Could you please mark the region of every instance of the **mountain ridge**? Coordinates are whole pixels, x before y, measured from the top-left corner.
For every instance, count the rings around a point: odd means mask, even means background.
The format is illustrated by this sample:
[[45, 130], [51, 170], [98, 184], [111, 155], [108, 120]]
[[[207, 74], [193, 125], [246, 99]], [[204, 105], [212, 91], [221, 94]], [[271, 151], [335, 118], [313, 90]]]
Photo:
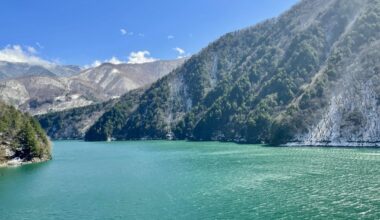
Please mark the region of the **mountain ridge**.
[[55, 76], [59, 77], [75, 75], [75, 74], [80, 72], [81, 70], [80, 66], [70, 65], [56, 65], [52, 64], [48, 66], [33, 64], [18, 62], [0, 61], [0, 80], [14, 79], [14, 78], [30, 76]]
[[117, 64], [105, 63], [97, 67], [86, 69], [75, 75], [67, 77], [57, 77], [53, 75], [38, 75], [26, 76], [0, 81], [0, 98], [8, 103], [17, 107], [21, 110], [36, 115], [65, 110], [70, 108], [81, 107], [109, 100], [121, 96], [128, 91], [143, 87], [155, 81], [183, 63], [185, 59], [176, 59], [178, 60], [156, 61], [151, 63], [137, 64]]

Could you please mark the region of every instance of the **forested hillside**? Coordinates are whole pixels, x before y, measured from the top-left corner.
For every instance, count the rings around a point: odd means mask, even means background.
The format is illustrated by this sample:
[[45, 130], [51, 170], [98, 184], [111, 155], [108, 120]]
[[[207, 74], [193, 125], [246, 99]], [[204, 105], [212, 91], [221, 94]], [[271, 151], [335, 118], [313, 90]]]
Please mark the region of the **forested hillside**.
[[[130, 111], [129, 104], [137, 105], [138, 99], [144, 91], [144, 87], [140, 89], [133, 90], [125, 94], [119, 99], [113, 99], [103, 103], [95, 104], [83, 107], [70, 109], [65, 111], [55, 112], [37, 116], [36, 117], [49, 136], [50, 137], [55, 140], [64, 139], [83, 139], [87, 130], [91, 127], [94, 137], [90, 137], [96, 140], [96, 137], [103, 137], [102, 140], [106, 139], [105, 136], [118, 127], [117, 121], [121, 121], [123, 116]], [[113, 121], [107, 122], [105, 129], [98, 127], [100, 124], [103, 125], [103, 120], [107, 120], [111, 117]], [[102, 117], [101, 121], [96, 121], [101, 117]], [[106, 111], [107, 113], [103, 116]]]
[[45, 133], [38, 123], [38, 121], [29, 116], [22, 113], [13, 107], [5, 105], [4, 103], [0, 102], [0, 167], [12, 159], [19, 158], [21, 162], [35, 162], [47, 160], [51, 158], [50, 143]]
[[351, 144], [355, 145], [378, 144], [380, 131], [378, 112], [379, 76], [380, 4], [380, 0], [304, 0], [279, 17], [264, 22], [253, 27], [227, 34], [211, 44], [199, 53], [192, 57], [181, 67], [151, 86], [140, 98], [138, 107], [129, 112], [120, 119], [107, 119], [99, 118], [96, 130], [105, 130], [110, 120], [117, 124], [118, 129], [107, 133], [107, 136], [97, 136], [90, 128], [87, 140], [103, 140], [113, 137], [117, 139], [162, 139], [172, 133], [179, 139], [236, 141], [240, 142], [259, 143], [263, 142], [275, 144], [342, 145]]

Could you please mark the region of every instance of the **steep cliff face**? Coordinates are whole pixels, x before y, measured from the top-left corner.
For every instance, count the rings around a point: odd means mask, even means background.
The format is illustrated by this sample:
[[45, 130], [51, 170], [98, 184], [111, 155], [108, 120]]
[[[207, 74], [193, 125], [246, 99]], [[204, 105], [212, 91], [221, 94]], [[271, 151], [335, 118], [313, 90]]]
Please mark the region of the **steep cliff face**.
[[289, 145], [305, 145], [338, 146], [380, 146], [380, 71], [380, 56], [379, 52], [380, 46], [380, 41], [376, 40], [368, 45], [360, 48], [358, 54], [344, 58], [345, 64], [338, 71], [340, 76], [338, 80], [334, 83], [334, 87], [326, 88], [326, 92], [330, 90], [326, 96], [327, 102], [326, 107], [321, 110], [314, 124], [307, 128], [307, 132], [296, 135]]
[[51, 152], [49, 140], [37, 121], [31, 117], [20, 112], [13, 107], [5, 105], [4, 103], [0, 102], [0, 166], [18, 165], [26, 163], [41, 162], [51, 159]]

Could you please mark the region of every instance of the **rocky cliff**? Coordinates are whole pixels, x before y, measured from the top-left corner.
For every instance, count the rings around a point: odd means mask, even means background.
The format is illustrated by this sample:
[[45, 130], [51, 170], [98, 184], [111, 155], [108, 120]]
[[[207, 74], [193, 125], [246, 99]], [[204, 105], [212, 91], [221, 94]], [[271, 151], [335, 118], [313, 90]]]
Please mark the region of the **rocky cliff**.
[[362, 47], [356, 56], [344, 58], [348, 61], [339, 69], [340, 79], [335, 82], [333, 87], [329, 90], [327, 97], [327, 105], [319, 113], [314, 124], [309, 127], [307, 131], [296, 135], [288, 145], [293, 145], [348, 146], [380, 146], [380, 71], [380, 57], [378, 53], [380, 46], [380, 41], [375, 41], [367, 46]]

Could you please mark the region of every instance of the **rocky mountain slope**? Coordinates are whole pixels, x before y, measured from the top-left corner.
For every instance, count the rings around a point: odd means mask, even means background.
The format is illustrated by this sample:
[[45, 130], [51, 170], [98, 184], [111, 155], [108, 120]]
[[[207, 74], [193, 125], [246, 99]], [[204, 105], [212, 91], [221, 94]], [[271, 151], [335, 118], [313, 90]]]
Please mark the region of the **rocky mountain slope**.
[[30, 77], [26, 77], [4, 81], [0, 81], [0, 99], [12, 105], [25, 112], [28, 112], [33, 115], [41, 114], [53, 111], [60, 111], [68, 108], [84, 106], [91, 104], [94, 102], [99, 101], [106, 100], [106, 97], [102, 95], [101, 90], [89, 82], [85, 83], [79, 82], [72, 82], [66, 78], [62, 78], [46, 76], [34, 76]]
[[[380, 144], [379, 91], [380, 85], [379, 81], [380, 0], [304, 0], [277, 18], [269, 20], [255, 26], [231, 33], [225, 35], [185, 62], [182, 66], [152, 85], [139, 99], [137, 108], [126, 109], [124, 116], [119, 120], [105, 113], [86, 135], [86, 140], [94, 140], [114, 138], [122, 140], [127, 139], [162, 139], [173, 135], [179, 139], [235, 141], [253, 143], [287, 144], [291, 145], [376, 146]], [[111, 121], [118, 124], [117, 129], [105, 129]], [[108, 112], [121, 110], [112, 109]]]
[[97, 88], [101, 88], [103, 94], [108, 97], [119, 96], [123, 95], [128, 91], [143, 87], [156, 81], [169, 73], [184, 63], [185, 59], [176, 59], [178, 60], [160, 61], [138, 64], [116, 64], [106, 63], [98, 67], [82, 71], [79, 75], [70, 78], [70, 80], [77, 83], [82, 82], [95, 84]]
[[21, 110], [36, 115], [65, 110], [69, 108], [81, 107], [118, 97], [131, 90], [150, 84], [168, 73], [183, 63], [183, 59], [168, 61], [158, 61], [150, 63], [138, 64], [114, 64], [106, 63], [97, 67], [84, 70], [76, 75], [68, 77], [58, 77], [51, 75], [43, 75], [22, 77], [0, 81], [0, 98], [8, 103], [17, 107]]
[[34, 65], [26, 63], [10, 62], [4, 61], [0, 61], [0, 80], [4, 80], [28, 76], [54, 76], [61, 77], [74, 75], [80, 72], [81, 70], [79, 66], [69, 65], [53, 65], [53, 64], [45, 66], [39, 65]]
[[31, 117], [20, 112], [13, 107], [5, 105], [4, 103], [0, 102], [0, 166], [15, 165], [26, 163], [39, 162], [51, 159], [50, 146], [49, 140], [37, 121]]

